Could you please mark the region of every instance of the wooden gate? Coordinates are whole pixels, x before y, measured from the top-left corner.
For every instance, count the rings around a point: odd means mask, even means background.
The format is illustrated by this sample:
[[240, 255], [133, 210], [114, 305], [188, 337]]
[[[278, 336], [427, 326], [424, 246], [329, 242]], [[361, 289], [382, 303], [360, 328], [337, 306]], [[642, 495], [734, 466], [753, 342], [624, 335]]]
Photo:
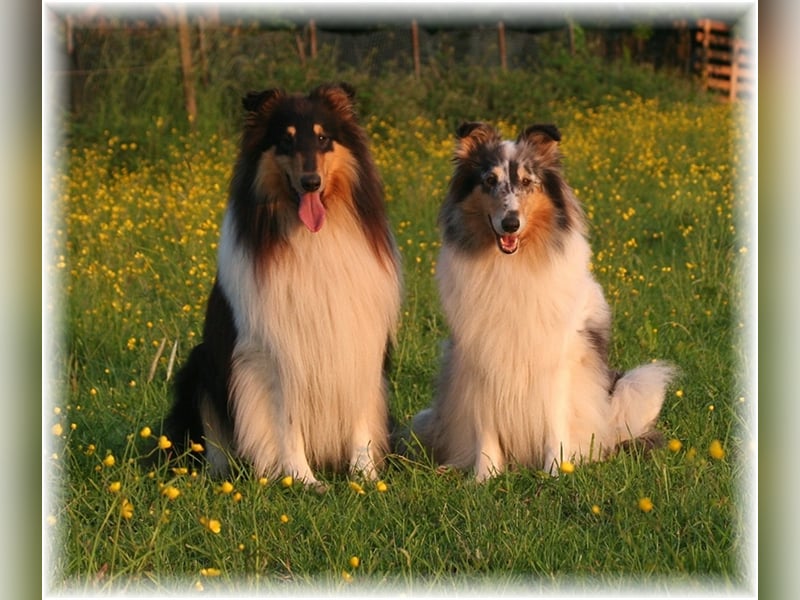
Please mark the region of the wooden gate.
[[709, 19], [699, 20], [696, 35], [699, 51], [699, 55], [696, 66], [702, 77], [706, 89], [716, 91], [723, 97], [731, 101], [752, 96], [754, 89], [754, 80], [753, 59], [750, 44], [735, 35], [727, 24]]

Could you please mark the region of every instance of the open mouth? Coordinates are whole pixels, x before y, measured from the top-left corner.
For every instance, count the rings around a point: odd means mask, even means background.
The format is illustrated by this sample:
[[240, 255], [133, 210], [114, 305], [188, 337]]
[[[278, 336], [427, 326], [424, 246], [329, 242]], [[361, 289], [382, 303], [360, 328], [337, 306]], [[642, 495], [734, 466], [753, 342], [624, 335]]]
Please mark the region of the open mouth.
[[516, 233], [507, 233], [499, 234], [496, 232], [492, 223], [491, 217], [489, 214], [489, 222], [496, 239], [499, 250], [505, 254], [513, 254], [519, 249], [519, 235]]

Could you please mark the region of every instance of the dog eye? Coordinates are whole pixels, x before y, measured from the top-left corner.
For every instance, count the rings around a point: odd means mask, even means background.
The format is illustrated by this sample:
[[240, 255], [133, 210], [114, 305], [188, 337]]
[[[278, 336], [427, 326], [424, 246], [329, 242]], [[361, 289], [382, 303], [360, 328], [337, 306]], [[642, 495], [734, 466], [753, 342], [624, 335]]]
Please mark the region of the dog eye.
[[319, 134], [317, 138], [320, 146], [323, 146], [329, 143], [330, 139], [331, 138], [323, 134]]
[[498, 182], [498, 178], [496, 174], [492, 173], [488, 173], [490, 174], [487, 174], [484, 180], [486, 184], [487, 185], [491, 187], [495, 186]]
[[529, 177], [524, 177], [521, 181], [521, 185], [525, 188], [529, 188], [532, 183], [532, 181]]

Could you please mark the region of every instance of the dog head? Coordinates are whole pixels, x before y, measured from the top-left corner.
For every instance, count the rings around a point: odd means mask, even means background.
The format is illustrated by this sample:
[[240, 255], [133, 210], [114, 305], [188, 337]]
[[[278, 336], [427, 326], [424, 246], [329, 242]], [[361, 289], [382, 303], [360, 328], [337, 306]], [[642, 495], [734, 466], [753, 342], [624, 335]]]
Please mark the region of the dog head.
[[355, 121], [353, 104], [354, 90], [348, 85], [343, 83], [338, 85], [325, 85], [315, 88], [308, 96], [290, 95], [277, 89], [249, 93], [242, 99], [246, 114], [242, 146], [242, 157], [258, 165], [254, 179], [264, 197], [286, 195], [296, 202], [297, 216], [309, 231], [316, 232], [321, 229], [325, 221], [329, 200], [355, 177], [356, 165], [348, 146], [350, 142], [360, 143], [362, 133]]
[[554, 125], [533, 125], [524, 130], [516, 141], [504, 140], [495, 128], [485, 123], [464, 123], [457, 131], [458, 140], [454, 158], [455, 170], [441, 217], [445, 237], [467, 249], [477, 250], [493, 244], [503, 254], [514, 254], [524, 245], [541, 241], [570, 226], [571, 198], [561, 175], [560, 155], [558, 148], [560, 133]]

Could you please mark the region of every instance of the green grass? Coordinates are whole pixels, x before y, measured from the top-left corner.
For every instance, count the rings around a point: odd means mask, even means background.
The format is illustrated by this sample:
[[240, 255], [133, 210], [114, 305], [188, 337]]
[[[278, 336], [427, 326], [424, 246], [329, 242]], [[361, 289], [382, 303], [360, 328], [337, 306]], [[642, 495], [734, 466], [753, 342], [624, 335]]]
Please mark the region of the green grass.
[[[385, 493], [366, 483], [360, 495], [342, 475], [322, 474], [332, 488], [323, 496], [275, 481], [259, 482], [245, 465], [232, 477], [230, 494], [200, 468], [178, 473], [158, 462], [157, 433], [170, 402], [169, 355], [177, 341], [177, 368], [197, 340], [215, 268], [216, 245], [235, 148], [233, 137], [175, 131], [155, 120], [142, 131], [113, 127], [104, 135], [81, 138], [58, 150], [59, 168], [51, 183], [56, 218], [50, 222], [51, 257], [48, 275], [53, 292], [55, 387], [59, 392], [45, 418], [49, 432], [46, 477], [51, 498], [45, 532], [52, 560], [48, 581], [54, 591], [88, 592], [230, 590], [284, 593], [307, 589], [327, 591], [448, 591], [470, 586], [507, 590], [592, 591], [619, 589], [731, 591], [747, 585], [747, 465], [753, 457], [747, 418], [752, 406], [740, 374], [747, 353], [741, 338], [741, 264], [750, 243], [737, 229], [751, 189], [742, 150], [749, 144], [735, 108], [692, 99], [662, 101], [622, 93], [594, 103], [578, 99], [548, 103], [516, 113], [473, 114], [496, 121], [509, 137], [543, 113], [561, 127], [567, 174], [590, 218], [594, 269], [615, 314], [612, 362], [625, 369], [656, 357], [675, 361], [683, 372], [668, 394], [658, 428], [683, 444], [677, 453], [663, 447], [647, 457], [627, 453], [557, 478], [523, 470], [504, 474], [480, 487], [460, 472], [437, 475], [431, 464], [394, 459], [383, 474]], [[391, 221], [403, 255], [406, 289], [399, 337], [391, 373], [391, 413], [401, 423], [430, 402], [441, 340], [447, 336], [433, 280], [439, 242], [435, 221], [451, 169], [452, 122], [430, 111], [411, 116], [376, 99], [364, 119], [385, 184]], [[721, 461], [708, 456], [709, 444], [718, 438], [727, 452]], [[200, 519], [218, 519], [220, 533], [211, 532]], [[150, 382], [148, 374], [163, 340], [167, 340]], [[181, 491], [173, 501], [161, 493], [167, 485]], [[653, 500], [650, 513], [637, 508], [641, 497]], [[121, 515], [124, 502], [133, 506], [130, 519]], [[147, 439], [139, 435], [144, 426], [156, 433]]]

